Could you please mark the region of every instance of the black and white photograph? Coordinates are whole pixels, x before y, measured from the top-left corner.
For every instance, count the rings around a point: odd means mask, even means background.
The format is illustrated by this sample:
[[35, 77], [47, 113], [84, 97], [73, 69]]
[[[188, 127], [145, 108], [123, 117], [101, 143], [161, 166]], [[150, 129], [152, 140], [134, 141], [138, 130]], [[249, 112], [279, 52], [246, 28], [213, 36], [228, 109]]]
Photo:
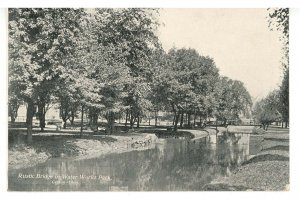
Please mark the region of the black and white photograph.
[[98, 192], [210, 191], [290, 191], [289, 50], [289, 22], [291, 9], [286, 7], [254, 8], [146, 8], [138, 7], [116, 8], [7, 8], [8, 59], [7, 64], [7, 122], [8, 128], [7, 137], [7, 191], [12, 192], [78, 192]]

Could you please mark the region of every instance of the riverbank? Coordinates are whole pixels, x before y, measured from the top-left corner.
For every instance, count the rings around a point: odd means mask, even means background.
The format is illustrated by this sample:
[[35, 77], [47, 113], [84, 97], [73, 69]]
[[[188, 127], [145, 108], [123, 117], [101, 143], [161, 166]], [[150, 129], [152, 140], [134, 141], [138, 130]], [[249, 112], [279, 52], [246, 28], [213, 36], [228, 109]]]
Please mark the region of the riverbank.
[[257, 154], [252, 157], [247, 161], [242, 164], [239, 168], [227, 177], [213, 180], [211, 183], [205, 186], [205, 190], [214, 191], [243, 191], [247, 190], [260, 191], [285, 191], [289, 190], [289, 129], [284, 129], [271, 127], [267, 132], [263, 134], [264, 141], [262, 143], [262, 150]]
[[42, 163], [52, 158], [62, 158], [85, 159], [91, 158], [112, 153], [119, 153], [128, 152], [134, 150], [142, 150], [153, 147], [157, 138], [160, 137], [170, 137], [169, 134], [176, 138], [176, 136], [189, 139], [198, 139], [208, 135], [207, 131], [197, 130], [184, 130], [180, 129], [176, 134], [165, 129], [145, 128], [141, 128], [133, 130], [129, 130], [127, 133], [121, 132], [110, 135], [100, 134], [95, 134], [91, 131], [86, 131], [82, 138], [79, 137], [79, 131], [68, 129], [61, 131], [51, 130], [47, 130], [43, 132], [34, 131], [33, 138], [33, 142], [30, 144], [26, 144], [26, 130], [21, 128], [9, 129], [9, 140], [8, 161], [9, 169], [16, 169], [30, 167], [40, 163]]
[[46, 161], [51, 158], [60, 158], [58, 157], [66, 158], [83, 159], [95, 157], [112, 153], [121, 153], [134, 150], [143, 150], [154, 146], [155, 141], [157, 138], [154, 134], [150, 134], [142, 133], [144, 134], [133, 133], [106, 135], [86, 135], [81, 138], [77, 134], [57, 133], [50, 131], [52, 132], [46, 132], [34, 134], [33, 139], [33, 143], [29, 145], [25, 143], [26, 137], [24, 133], [17, 132], [19, 133], [10, 132], [9, 140], [8, 161], [9, 169], [16, 169], [30, 167]]
[[[128, 152], [134, 150], [143, 150], [154, 146], [155, 141], [157, 137], [154, 133], [160, 133], [164, 135], [168, 133], [166, 130], [158, 129], [140, 129], [132, 131], [128, 133], [121, 133], [110, 135], [96, 135], [88, 131], [82, 138], [79, 137], [79, 133], [73, 130], [58, 131], [50, 130], [43, 132], [37, 132], [33, 134], [33, 142], [30, 144], [26, 144], [26, 133], [24, 129], [18, 128], [20, 129], [10, 129], [9, 134], [8, 165], [10, 169], [16, 169], [30, 167], [40, 163], [42, 163], [52, 158], [62, 158], [85, 159], [91, 158], [112, 153], [119, 153]], [[207, 132], [200, 130], [187, 130], [189, 131], [179, 130], [177, 135], [184, 137], [192, 136], [194, 139], [198, 139], [207, 136]]]

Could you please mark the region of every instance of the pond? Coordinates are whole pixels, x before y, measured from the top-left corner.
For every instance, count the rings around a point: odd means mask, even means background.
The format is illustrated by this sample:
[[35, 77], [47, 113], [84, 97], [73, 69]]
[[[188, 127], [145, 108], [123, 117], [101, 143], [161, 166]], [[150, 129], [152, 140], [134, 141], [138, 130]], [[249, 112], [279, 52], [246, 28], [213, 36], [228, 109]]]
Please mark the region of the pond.
[[219, 177], [228, 176], [239, 165], [249, 157], [249, 135], [218, 137], [218, 142], [216, 142], [216, 135], [204, 139], [195, 141], [191, 140], [177, 139], [158, 139], [154, 146], [134, 151], [118, 154], [112, 154], [90, 159], [81, 160], [54, 158], [42, 164], [29, 168], [8, 171], [8, 188], [12, 191], [201, 191], [206, 184]]

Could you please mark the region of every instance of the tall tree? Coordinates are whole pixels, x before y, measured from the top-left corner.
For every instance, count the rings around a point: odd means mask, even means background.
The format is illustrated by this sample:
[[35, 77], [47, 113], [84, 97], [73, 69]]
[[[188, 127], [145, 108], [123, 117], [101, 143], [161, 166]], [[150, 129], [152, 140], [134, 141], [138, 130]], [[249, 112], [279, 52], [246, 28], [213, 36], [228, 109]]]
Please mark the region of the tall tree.
[[282, 82], [280, 87], [279, 94], [279, 98], [280, 102], [279, 106], [279, 110], [282, 116], [282, 118], [285, 123], [285, 127], [287, 128], [289, 123], [289, 69], [288, 69], [284, 71], [284, 74]]
[[176, 49], [174, 48], [169, 51], [165, 62], [161, 62], [161, 66], [156, 68], [156, 71], [154, 77], [154, 91], [157, 101], [164, 104], [164, 106], [173, 112], [174, 116], [174, 128], [176, 132], [179, 119], [182, 126], [184, 114], [186, 114], [189, 126], [191, 127], [191, 116], [193, 115], [195, 120], [196, 115], [200, 115], [200, 111], [204, 111], [204, 107], [207, 106], [206, 102], [214, 88], [215, 82], [218, 78], [218, 71], [212, 59], [207, 57], [200, 56], [194, 49]]
[[244, 86], [242, 82], [236, 80], [232, 80], [226, 77], [221, 77], [219, 83], [218, 81], [217, 100], [217, 106], [215, 116], [216, 114], [217, 119], [223, 121], [225, 125], [228, 119], [229, 120], [238, 120], [242, 114], [243, 115], [245, 116], [249, 115], [252, 104], [251, 96], [250, 95]]
[[287, 127], [289, 122], [289, 8], [278, 8], [274, 9], [269, 9], [269, 26], [271, 30], [276, 30], [280, 32], [281, 34], [280, 41], [281, 39], [282, 45], [283, 55], [282, 59], [283, 73], [283, 77], [280, 88], [279, 95], [280, 102], [279, 106], [279, 110], [282, 116], [282, 118], [285, 123], [285, 127]]
[[264, 130], [267, 130], [269, 125], [273, 122], [281, 120], [281, 115], [279, 111], [278, 110], [278, 104], [280, 103], [279, 98], [279, 93], [276, 89], [275, 91], [271, 92], [267, 97], [255, 103], [253, 110], [253, 115], [255, 120], [263, 125]]
[[72, 52], [76, 43], [77, 37], [80, 30], [80, 20], [83, 9], [9, 9], [9, 70], [11, 70], [10, 77], [10, 84], [17, 82], [17, 86], [21, 87], [20, 95], [27, 104], [27, 134], [28, 142], [32, 142], [32, 120], [37, 106], [38, 106], [41, 129], [43, 130], [45, 122], [45, 106], [50, 101], [51, 93], [55, 87], [57, 81], [64, 70], [64, 64], [69, 61], [64, 57]]
[[125, 89], [128, 94], [124, 99], [124, 104], [126, 107], [131, 119], [131, 126], [133, 124], [143, 111], [144, 106], [150, 103], [145, 97], [150, 90], [149, 83], [149, 68], [151, 67], [150, 63], [152, 50], [159, 46], [158, 39], [155, 33], [158, 24], [156, 16], [158, 11], [154, 9], [128, 8], [130, 9], [96, 9], [96, 19], [100, 22], [97, 30], [98, 40], [104, 47], [109, 46], [113, 46], [118, 49], [121, 53], [115, 53], [112, 57], [116, 60], [121, 60], [124, 62], [125, 66], [129, 68], [130, 81], [125, 85]]
[[14, 123], [16, 118], [17, 118], [18, 110], [22, 102], [18, 98], [17, 96], [12, 93], [9, 93], [8, 106], [8, 115], [11, 119], [11, 122]]

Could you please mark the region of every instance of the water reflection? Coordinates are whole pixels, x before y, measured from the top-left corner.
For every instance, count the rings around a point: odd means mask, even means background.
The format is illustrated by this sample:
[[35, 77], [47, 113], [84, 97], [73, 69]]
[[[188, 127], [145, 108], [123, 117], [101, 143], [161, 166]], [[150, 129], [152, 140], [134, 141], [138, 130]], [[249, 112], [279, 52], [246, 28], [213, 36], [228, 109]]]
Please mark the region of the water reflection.
[[[249, 137], [227, 135], [219, 136], [217, 140], [215, 136], [209, 137], [203, 140], [191, 141], [192, 140], [166, 139], [160, 139], [154, 148], [141, 151], [135, 151], [119, 154], [113, 154], [102, 157], [85, 160], [79, 160], [53, 159], [43, 164], [31, 168], [9, 171], [9, 190], [25, 191], [110, 191], [128, 190], [129, 191], [175, 191], [202, 190], [202, 187], [217, 177], [222, 176], [230, 175], [231, 171], [244, 161], [249, 156]], [[18, 178], [19, 173], [28, 174], [40, 174], [54, 176], [61, 176], [61, 178], [53, 179], [48, 179], [42, 178], [36, 179], [28, 179]]]

